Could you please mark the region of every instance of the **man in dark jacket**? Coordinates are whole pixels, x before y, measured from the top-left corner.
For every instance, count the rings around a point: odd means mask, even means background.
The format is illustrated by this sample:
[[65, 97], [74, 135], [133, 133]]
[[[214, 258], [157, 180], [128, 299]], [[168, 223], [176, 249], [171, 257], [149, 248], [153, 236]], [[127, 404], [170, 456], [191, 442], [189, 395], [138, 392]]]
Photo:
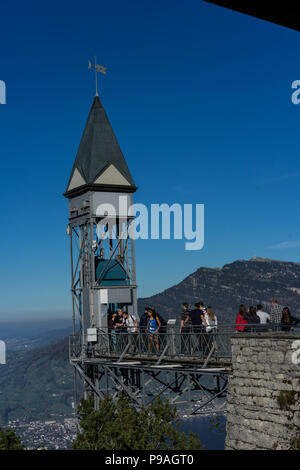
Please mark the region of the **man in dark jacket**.
[[195, 309], [190, 312], [189, 316], [191, 320], [193, 331], [195, 335], [194, 337], [196, 341], [194, 341], [195, 345], [194, 344], [196, 350], [198, 347], [198, 354], [196, 354], [202, 356], [204, 347], [203, 340], [203, 335], [205, 332], [205, 321], [204, 317], [205, 311], [204, 303], [203, 302], [199, 302], [195, 304]]
[[148, 316], [147, 309], [145, 309], [143, 314], [141, 315], [139, 325], [139, 329], [141, 333], [144, 333], [146, 330], [147, 326], [147, 322]]
[[195, 309], [189, 312], [189, 316], [191, 320], [193, 327], [198, 327], [198, 329], [202, 329], [204, 316], [205, 312], [205, 308], [203, 302], [199, 302], [195, 304]]

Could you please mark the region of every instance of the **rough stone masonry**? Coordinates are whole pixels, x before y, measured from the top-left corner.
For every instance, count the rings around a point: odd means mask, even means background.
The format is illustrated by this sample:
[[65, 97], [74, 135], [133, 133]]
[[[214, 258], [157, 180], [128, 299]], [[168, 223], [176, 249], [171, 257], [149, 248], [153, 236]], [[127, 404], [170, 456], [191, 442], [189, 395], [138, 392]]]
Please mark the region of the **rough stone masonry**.
[[232, 339], [232, 373], [229, 378], [227, 401], [226, 450], [252, 450], [256, 449], [269, 450], [283, 450], [300, 449], [300, 364], [293, 362], [292, 358], [295, 351], [295, 341], [300, 340], [300, 336], [282, 332], [284, 333], [265, 333], [249, 334], [237, 333]]

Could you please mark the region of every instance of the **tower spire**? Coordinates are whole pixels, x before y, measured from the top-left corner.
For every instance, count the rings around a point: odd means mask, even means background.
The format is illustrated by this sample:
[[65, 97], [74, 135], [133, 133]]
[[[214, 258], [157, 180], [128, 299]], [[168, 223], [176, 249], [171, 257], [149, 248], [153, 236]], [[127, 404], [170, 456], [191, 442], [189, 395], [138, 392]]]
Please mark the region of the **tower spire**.
[[68, 197], [72, 197], [79, 192], [88, 190], [100, 191], [112, 189], [121, 191], [133, 192], [137, 189], [120, 147], [107, 116], [99, 97], [95, 96], [87, 121], [72, 170], [65, 194]]

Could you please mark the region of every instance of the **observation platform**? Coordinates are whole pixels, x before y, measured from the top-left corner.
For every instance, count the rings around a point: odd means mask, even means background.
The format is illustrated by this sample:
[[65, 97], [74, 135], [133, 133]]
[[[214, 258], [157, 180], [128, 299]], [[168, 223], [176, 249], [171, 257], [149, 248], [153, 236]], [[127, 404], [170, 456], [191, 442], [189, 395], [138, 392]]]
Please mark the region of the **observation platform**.
[[[187, 415], [225, 413], [228, 378], [231, 372], [232, 355], [231, 348], [231, 337], [236, 335], [247, 336], [273, 335], [286, 336], [287, 332], [280, 332], [280, 325], [248, 325], [247, 332], [235, 332], [234, 325], [220, 325], [217, 331], [209, 333], [193, 330], [181, 332], [175, 328], [168, 328], [160, 333], [157, 341], [144, 332], [132, 333], [125, 330], [117, 332], [101, 329], [92, 329], [88, 335], [80, 334], [70, 336], [70, 361], [90, 391], [100, 399], [106, 394], [116, 397], [122, 390], [137, 407], [151, 402], [158, 396], [163, 396]], [[296, 339], [300, 331], [298, 328], [292, 333]]]

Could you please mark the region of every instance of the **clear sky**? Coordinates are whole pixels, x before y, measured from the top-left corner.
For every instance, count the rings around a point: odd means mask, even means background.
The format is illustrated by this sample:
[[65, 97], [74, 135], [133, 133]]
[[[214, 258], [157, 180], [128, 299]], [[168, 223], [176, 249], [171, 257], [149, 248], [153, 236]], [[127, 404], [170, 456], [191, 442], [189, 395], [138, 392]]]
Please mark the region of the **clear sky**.
[[237, 259], [259, 256], [300, 262], [300, 221], [298, 216], [300, 172], [299, 151], [300, 107], [291, 103], [291, 82], [300, 78], [300, 33], [197, 0], [175, 1], [79, 1], [19, 2], [1, 4], [0, 55], [0, 77], [7, 85], [7, 105], [0, 105], [1, 165], [1, 287], [0, 320], [66, 316], [71, 309], [70, 291], [69, 243], [65, 232], [67, 221], [67, 202], [62, 196], [66, 186], [94, 94], [94, 76], [86, 66], [96, 53], [99, 63], [107, 67], [109, 73], [101, 81], [100, 95], [137, 186], [135, 201], [145, 203], [205, 203], [205, 247], [200, 251], [184, 251], [184, 241], [138, 241], [136, 247], [139, 296], [146, 296], [162, 290], [178, 282], [201, 266], [219, 267]]

